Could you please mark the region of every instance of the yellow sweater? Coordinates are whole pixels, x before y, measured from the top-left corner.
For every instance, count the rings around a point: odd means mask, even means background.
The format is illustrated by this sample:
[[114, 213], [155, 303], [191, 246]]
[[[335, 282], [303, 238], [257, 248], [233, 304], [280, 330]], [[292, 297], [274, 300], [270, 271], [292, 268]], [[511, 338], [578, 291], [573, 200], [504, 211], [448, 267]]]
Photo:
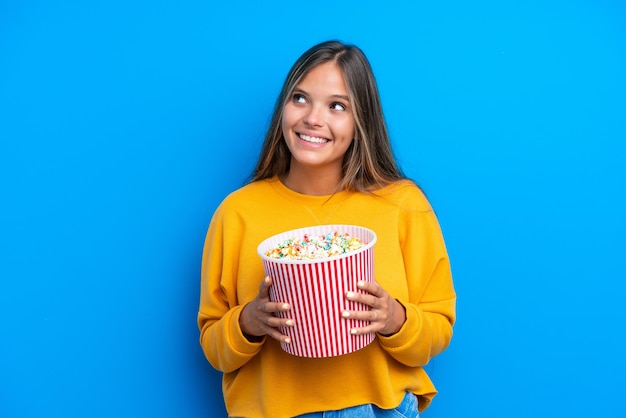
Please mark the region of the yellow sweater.
[[[208, 230], [203, 256], [199, 313], [200, 343], [209, 362], [223, 373], [223, 393], [229, 416], [250, 418], [259, 417], [282, 418], [322, 410], [334, 410], [371, 402], [383, 408], [397, 407], [406, 390], [418, 395], [420, 412], [428, 407], [437, 391], [422, 367], [449, 345], [455, 318], [455, 296], [448, 257], [436, 216], [422, 192], [411, 181], [401, 181], [371, 194], [343, 192], [330, 196], [307, 196], [290, 190], [275, 178], [249, 184], [229, 195], [216, 210]], [[354, 224], [373, 229], [378, 236], [374, 249], [375, 280], [393, 297], [399, 300], [406, 309], [406, 322], [398, 333], [388, 337], [378, 335], [374, 342], [359, 351], [338, 357], [311, 359], [286, 354], [275, 339], [267, 337], [260, 343], [250, 343], [242, 333], [238, 321], [243, 306], [255, 298], [264, 275], [261, 259], [256, 252], [258, 244], [268, 237], [287, 230], [321, 224]]]

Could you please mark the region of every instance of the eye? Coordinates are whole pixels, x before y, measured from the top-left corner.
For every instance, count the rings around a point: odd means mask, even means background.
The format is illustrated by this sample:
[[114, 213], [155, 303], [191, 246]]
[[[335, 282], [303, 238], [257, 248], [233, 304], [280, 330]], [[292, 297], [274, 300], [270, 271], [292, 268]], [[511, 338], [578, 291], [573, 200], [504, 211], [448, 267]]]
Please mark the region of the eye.
[[293, 103], [306, 103], [306, 98], [301, 94], [297, 93], [292, 96]]
[[342, 111], [346, 110], [346, 106], [344, 104], [337, 102], [335, 102], [331, 104], [330, 108], [333, 110], [337, 110]]

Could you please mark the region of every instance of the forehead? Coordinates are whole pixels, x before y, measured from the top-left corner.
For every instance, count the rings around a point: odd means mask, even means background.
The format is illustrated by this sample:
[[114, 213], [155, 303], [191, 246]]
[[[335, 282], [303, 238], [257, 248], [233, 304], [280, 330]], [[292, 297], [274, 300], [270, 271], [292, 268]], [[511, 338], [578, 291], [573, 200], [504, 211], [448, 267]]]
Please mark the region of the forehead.
[[295, 88], [304, 90], [304, 91], [313, 93], [314, 92], [347, 95], [348, 91], [343, 72], [339, 66], [334, 62], [328, 62], [319, 65], [313, 68], [301, 78], [301, 80], [296, 84]]

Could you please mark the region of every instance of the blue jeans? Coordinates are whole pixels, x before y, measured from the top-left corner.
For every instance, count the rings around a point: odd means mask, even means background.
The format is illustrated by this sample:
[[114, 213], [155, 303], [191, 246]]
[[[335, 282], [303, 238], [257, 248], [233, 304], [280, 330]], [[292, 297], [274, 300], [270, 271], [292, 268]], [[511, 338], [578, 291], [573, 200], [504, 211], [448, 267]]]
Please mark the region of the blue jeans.
[[309, 413], [295, 417], [298, 418], [419, 418], [417, 397], [414, 394], [407, 392], [404, 397], [401, 403], [398, 407], [391, 409], [383, 409], [371, 404], [360, 405], [339, 410], [333, 411], [319, 412]]

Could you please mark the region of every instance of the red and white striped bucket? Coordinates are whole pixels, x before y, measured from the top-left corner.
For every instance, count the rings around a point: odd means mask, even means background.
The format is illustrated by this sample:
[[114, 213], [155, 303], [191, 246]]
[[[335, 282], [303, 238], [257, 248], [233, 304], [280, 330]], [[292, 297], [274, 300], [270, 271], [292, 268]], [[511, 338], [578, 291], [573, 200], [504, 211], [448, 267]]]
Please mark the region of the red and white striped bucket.
[[[343, 310], [358, 311], [370, 310], [368, 306], [345, 299], [347, 291], [362, 292], [357, 287], [358, 280], [373, 282], [373, 247], [376, 241], [376, 234], [370, 229], [352, 225], [323, 225], [288, 231], [271, 237], [263, 241], [258, 247], [258, 253], [262, 259], [266, 275], [272, 277], [274, 283], [270, 288], [270, 300], [289, 303], [291, 309], [287, 312], [280, 312], [275, 315], [284, 318], [293, 318], [296, 324], [291, 327], [281, 327], [280, 331], [291, 339], [290, 344], [280, 343], [283, 350], [296, 356], [315, 358], [338, 356], [356, 351], [370, 344], [375, 339], [375, 333], [355, 336], [349, 333], [351, 329], [366, 326], [368, 321], [342, 318]], [[365, 245], [359, 249], [337, 256], [322, 259], [308, 260], [294, 260], [270, 258], [264, 254], [289, 238], [305, 236], [320, 236], [336, 232], [342, 234], [346, 233], [361, 240]]]

